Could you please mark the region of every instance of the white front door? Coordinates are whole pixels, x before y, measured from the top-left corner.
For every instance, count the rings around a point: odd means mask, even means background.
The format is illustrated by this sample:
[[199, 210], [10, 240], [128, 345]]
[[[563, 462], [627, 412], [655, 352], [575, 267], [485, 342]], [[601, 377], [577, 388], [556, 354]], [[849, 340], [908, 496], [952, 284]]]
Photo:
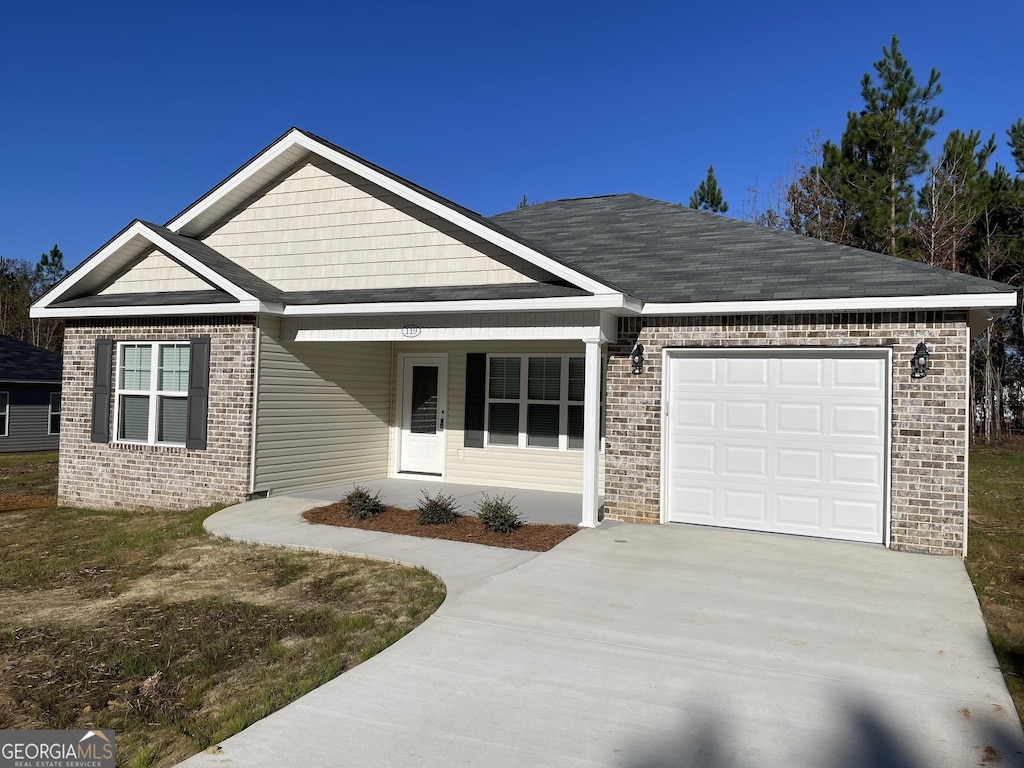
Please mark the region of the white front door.
[[447, 420], [446, 406], [447, 378], [447, 357], [443, 355], [409, 355], [402, 358], [401, 411], [399, 446], [398, 472], [442, 475], [444, 466], [445, 431]]

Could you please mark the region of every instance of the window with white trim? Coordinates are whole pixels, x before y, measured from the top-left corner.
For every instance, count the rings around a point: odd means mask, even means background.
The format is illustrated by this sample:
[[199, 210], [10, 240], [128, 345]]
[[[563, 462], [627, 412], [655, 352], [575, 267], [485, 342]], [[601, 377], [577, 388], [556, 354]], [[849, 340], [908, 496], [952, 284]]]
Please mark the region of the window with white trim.
[[487, 445], [526, 448], [542, 448], [564, 450], [583, 450], [584, 357], [565, 355], [495, 355], [488, 357], [486, 425]]
[[117, 440], [123, 442], [154, 444], [184, 445], [186, 440], [188, 394], [189, 342], [152, 343], [123, 342], [118, 344], [117, 386], [116, 390], [117, 414]]
[[9, 392], [0, 392], [0, 437], [8, 437], [9, 415], [9, 405], [10, 401]]
[[61, 406], [61, 392], [51, 392], [49, 398], [48, 435], [59, 434], [60, 428]]

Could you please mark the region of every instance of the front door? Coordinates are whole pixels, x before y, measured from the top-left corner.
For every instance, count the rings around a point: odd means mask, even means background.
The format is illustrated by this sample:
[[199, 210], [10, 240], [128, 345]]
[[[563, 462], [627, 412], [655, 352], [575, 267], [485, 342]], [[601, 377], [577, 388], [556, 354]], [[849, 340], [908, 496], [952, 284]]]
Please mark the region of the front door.
[[447, 357], [442, 355], [410, 355], [404, 357], [402, 363], [402, 384], [400, 436], [398, 471], [439, 475], [443, 474], [445, 439], [447, 374]]

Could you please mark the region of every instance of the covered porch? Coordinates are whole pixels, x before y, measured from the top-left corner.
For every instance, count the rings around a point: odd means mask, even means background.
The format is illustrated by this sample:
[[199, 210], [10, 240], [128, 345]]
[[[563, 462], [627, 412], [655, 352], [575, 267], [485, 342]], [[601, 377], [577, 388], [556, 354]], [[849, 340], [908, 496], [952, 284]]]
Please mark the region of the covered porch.
[[[358, 485], [379, 494], [385, 504], [406, 509], [415, 509], [424, 492], [434, 495], [440, 493], [454, 498], [458, 504], [458, 511], [464, 514], [473, 514], [486, 495], [493, 498], [502, 495], [513, 504], [521, 519], [527, 522], [580, 525], [583, 494], [503, 487], [498, 485], [476, 485], [446, 482], [427, 477], [417, 478], [405, 476], [347, 483], [311, 490], [291, 492], [289, 496], [332, 503], [339, 501]], [[598, 496], [598, 520], [603, 519], [603, 496]]]

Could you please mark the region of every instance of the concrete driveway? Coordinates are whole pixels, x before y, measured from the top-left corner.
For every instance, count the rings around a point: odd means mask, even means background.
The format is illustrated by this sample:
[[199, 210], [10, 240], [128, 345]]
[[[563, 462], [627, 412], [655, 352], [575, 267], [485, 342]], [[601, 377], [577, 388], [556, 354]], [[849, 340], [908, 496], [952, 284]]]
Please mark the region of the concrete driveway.
[[298, 515], [316, 501], [278, 498], [233, 507], [210, 518], [210, 529], [235, 538], [366, 554], [425, 565], [445, 579], [450, 595], [434, 617], [386, 651], [223, 743], [221, 753], [197, 755], [187, 766], [620, 766], [632, 768], [824, 768], [917, 768], [1024, 765], [1024, 737], [993, 656], [971, 585], [959, 560], [893, 552], [874, 546], [680, 526], [607, 525], [582, 531], [544, 555], [308, 525]]

